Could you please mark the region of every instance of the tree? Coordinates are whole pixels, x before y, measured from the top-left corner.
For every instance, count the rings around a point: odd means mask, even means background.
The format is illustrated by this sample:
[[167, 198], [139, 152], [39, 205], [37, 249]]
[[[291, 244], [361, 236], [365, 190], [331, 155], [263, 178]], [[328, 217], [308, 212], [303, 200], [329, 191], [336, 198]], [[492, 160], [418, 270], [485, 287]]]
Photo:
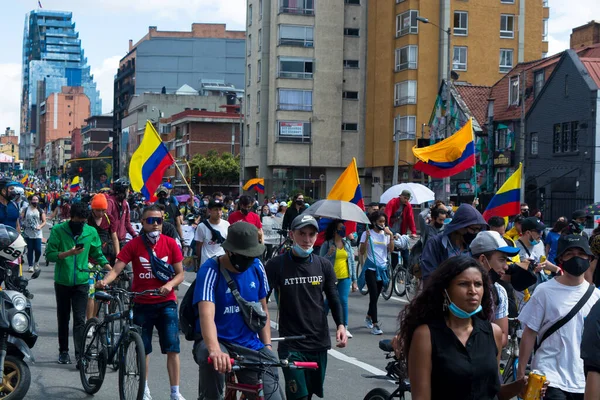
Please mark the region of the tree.
[[[94, 181], [98, 180], [101, 173], [106, 173], [108, 164], [104, 159], [99, 159], [95, 160], [88, 160], [76, 161], [69, 163], [66, 169], [69, 180], [76, 176], [80, 176], [80, 178], [84, 178], [88, 183], [91, 176], [91, 172], [93, 173], [93, 177]], [[89, 158], [87, 152], [82, 152], [84, 153], [79, 154], [76, 158]]]
[[216, 186], [229, 186], [239, 182], [240, 163], [239, 156], [234, 156], [230, 153], [223, 153], [219, 155], [215, 150], [210, 150], [206, 155], [196, 154], [189, 163], [192, 170], [192, 175], [196, 175], [201, 172], [201, 180], [203, 185]]

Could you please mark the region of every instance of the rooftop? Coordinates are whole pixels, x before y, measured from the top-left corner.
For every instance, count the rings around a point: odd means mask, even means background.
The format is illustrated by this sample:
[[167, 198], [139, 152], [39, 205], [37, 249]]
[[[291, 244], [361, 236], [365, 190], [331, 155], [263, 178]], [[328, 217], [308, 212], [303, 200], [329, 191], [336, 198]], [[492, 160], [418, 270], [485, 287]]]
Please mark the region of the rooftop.
[[454, 85], [457, 91], [464, 101], [471, 112], [472, 115], [483, 129], [486, 125], [487, 117], [488, 100], [491, 87], [485, 86], [463, 85]]
[[600, 90], [600, 59], [596, 58], [582, 58], [580, 59], [586, 68], [590, 76], [594, 81]]

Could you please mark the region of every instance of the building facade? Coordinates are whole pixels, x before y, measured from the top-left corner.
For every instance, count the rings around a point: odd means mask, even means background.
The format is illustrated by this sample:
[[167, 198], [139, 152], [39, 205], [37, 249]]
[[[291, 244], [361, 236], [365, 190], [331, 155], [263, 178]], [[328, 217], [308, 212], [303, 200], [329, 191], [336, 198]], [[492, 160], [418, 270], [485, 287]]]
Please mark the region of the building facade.
[[[367, 103], [366, 107], [365, 174], [371, 177], [366, 193], [372, 188], [371, 198], [376, 199], [392, 182], [394, 159], [394, 139], [399, 140], [399, 181], [422, 179], [411, 171], [415, 160], [411, 150], [419, 137], [427, 137], [432, 107], [439, 101], [446, 101], [446, 92], [437, 97], [441, 81], [447, 78], [450, 68], [457, 83], [491, 86], [518, 63], [545, 57], [548, 47], [547, 25], [549, 14], [548, 1], [528, 2], [521, 0], [481, 0], [474, 2], [455, 0], [420, 1], [414, 0], [380, 0], [369, 2], [368, 27]], [[449, 126], [453, 125], [455, 116], [451, 114]], [[442, 131], [446, 132], [444, 116]], [[423, 22], [417, 18], [427, 18]]]
[[72, 158], [71, 139], [70, 137], [68, 138], [60, 138], [47, 143], [46, 149], [49, 153], [48, 157], [44, 156], [47, 160], [48, 163], [45, 169], [46, 177], [57, 176], [64, 174], [68, 168], [65, 163]]
[[312, 198], [325, 197], [345, 167], [356, 157], [359, 165], [363, 165], [366, 56], [366, 2], [354, 1], [284, 0], [248, 0], [247, 6], [246, 75], [244, 106], [245, 116], [242, 151], [243, 181], [257, 176], [265, 179], [266, 192], [283, 197], [299, 189]]
[[71, 12], [55, 11], [38, 9], [26, 14], [24, 29], [21, 104], [20, 152], [24, 160], [29, 161], [34, 157], [36, 146], [44, 147], [45, 143], [40, 141], [39, 132], [41, 105], [52, 93], [60, 93], [64, 86], [81, 87], [89, 100], [92, 113], [100, 114], [102, 110], [101, 99], [82, 48], [78, 33], [75, 28]]
[[[89, 117], [85, 120], [86, 125], [81, 128], [81, 133], [82, 152], [87, 154], [88, 157], [97, 157], [106, 147], [112, 140], [112, 135], [113, 117], [112, 113]], [[78, 157], [77, 153], [73, 156]]]

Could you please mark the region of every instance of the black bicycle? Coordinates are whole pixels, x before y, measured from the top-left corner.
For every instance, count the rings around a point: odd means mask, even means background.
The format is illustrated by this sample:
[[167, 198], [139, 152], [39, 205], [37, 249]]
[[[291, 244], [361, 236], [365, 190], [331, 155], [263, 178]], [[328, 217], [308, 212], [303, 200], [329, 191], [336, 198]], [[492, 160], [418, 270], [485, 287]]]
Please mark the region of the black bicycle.
[[283, 254], [292, 248], [293, 242], [287, 230], [277, 229], [276, 231], [280, 236], [280, 244], [269, 254], [265, 257], [265, 261], [269, 259]]
[[[88, 320], [84, 329], [78, 365], [81, 380], [84, 390], [89, 394], [93, 394], [99, 391], [103, 383], [108, 364], [118, 363], [119, 377], [119, 400], [142, 400], [144, 391], [146, 371], [145, 350], [141, 335], [141, 328], [133, 324], [133, 301], [129, 302], [128, 312], [121, 312], [105, 315], [103, 319], [95, 318]], [[99, 291], [95, 293], [96, 300], [105, 303], [116, 301], [118, 292], [131, 299], [141, 295], [160, 295], [158, 289], [139, 292], [131, 292], [118, 288], [110, 288], [105, 291]], [[115, 336], [111, 331], [111, 323], [118, 320], [122, 321], [121, 331]]]
[[362, 375], [363, 377], [372, 379], [387, 380], [385, 381], [393, 380], [398, 386], [394, 392], [392, 393], [383, 388], [376, 388], [369, 391], [363, 400], [391, 400], [397, 398], [401, 400], [404, 400], [406, 392], [411, 392], [411, 386], [408, 377], [406, 363], [397, 359], [394, 354], [394, 350], [391, 344], [391, 340], [381, 340], [379, 343], [379, 348], [386, 353], [385, 360], [390, 360], [386, 367], [386, 375]]

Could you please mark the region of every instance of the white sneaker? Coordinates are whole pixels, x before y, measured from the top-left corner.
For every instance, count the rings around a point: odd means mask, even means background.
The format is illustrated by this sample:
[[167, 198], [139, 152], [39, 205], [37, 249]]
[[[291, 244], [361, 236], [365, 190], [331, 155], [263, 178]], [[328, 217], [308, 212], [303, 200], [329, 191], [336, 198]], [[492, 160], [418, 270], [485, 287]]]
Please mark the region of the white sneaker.
[[346, 330], [346, 334], [348, 338], [352, 338], [353, 336], [349, 331], [347, 327], [345, 328]]
[[373, 329], [373, 323], [371, 318], [367, 317], [365, 319], [365, 324], [368, 329]]
[[383, 332], [380, 328], [378, 324], [374, 324], [374, 325], [371, 331], [371, 334], [376, 335], [382, 335], [383, 333]]
[[32, 273], [34, 272], [34, 267], [32, 267], [30, 266], [27, 271], [27, 272]]
[[143, 398], [143, 400], [152, 400], [152, 398], [150, 394], [150, 391], [148, 387], [145, 387]]
[[175, 394], [171, 394], [170, 396], [170, 400], [185, 400], [185, 398], [179, 393]]
[[34, 266], [34, 270], [36, 270], [40, 268], [40, 267], [39, 263], [35, 263]]

